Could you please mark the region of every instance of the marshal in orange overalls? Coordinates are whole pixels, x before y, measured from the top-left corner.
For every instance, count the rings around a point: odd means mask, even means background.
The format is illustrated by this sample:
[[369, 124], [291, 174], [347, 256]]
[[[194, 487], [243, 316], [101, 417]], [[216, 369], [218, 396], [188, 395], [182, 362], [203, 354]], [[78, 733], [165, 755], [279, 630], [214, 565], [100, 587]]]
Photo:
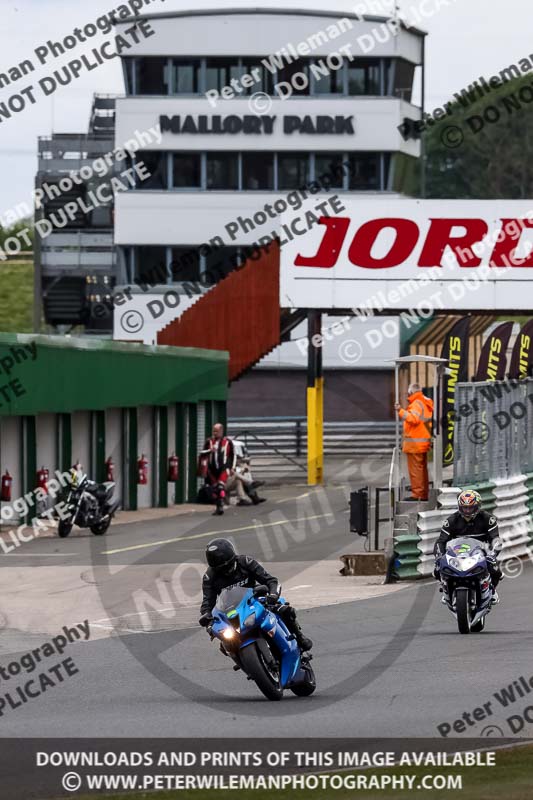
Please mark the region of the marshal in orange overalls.
[[408, 409], [399, 409], [398, 414], [403, 423], [403, 451], [406, 455], [411, 484], [412, 497], [417, 499], [424, 500], [428, 499], [429, 485], [427, 458], [427, 454], [431, 447], [431, 438], [434, 401], [427, 397], [419, 390], [408, 396]]

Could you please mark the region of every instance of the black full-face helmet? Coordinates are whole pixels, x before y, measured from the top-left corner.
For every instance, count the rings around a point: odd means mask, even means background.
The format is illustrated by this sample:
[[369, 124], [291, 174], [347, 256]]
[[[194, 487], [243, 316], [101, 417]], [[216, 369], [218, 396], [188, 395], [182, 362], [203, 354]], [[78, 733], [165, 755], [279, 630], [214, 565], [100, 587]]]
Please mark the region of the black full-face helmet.
[[220, 538], [212, 540], [207, 546], [206, 551], [206, 559], [208, 564], [216, 573], [224, 575], [232, 572], [235, 566], [237, 556], [234, 547], [231, 542], [226, 539]]

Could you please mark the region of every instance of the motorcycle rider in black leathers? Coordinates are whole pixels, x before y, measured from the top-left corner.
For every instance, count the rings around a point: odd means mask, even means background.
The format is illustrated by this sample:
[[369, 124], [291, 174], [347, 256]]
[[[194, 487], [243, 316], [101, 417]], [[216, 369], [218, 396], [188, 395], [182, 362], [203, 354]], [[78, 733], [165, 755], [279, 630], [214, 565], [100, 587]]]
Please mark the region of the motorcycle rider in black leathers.
[[496, 517], [481, 509], [482, 499], [478, 492], [467, 490], [458, 495], [458, 511], [451, 515], [443, 524], [439, 538], [436, 542], [434, 552], [436, 559], [434, 577], [440, 581], [439, 559], [445, 553], [448, 543], [453, 539], [460, 537], [470, 537], [485, 542], [490, 547], [487, 556], [487, 565], [491, 577], [493, 590], [493, 603], [499, 603], [499, 598], [496, 588], [501, 579], [502, 574], [495, 555], [501, 548], [501, 542], [499, 538], [498, 521]]
[[[208, 566], [202, 582], [203, 600], [201, 606], [201, 616], [198, 624], [204, 627], [209, 626], [212, 620], [211, 612], [216, 603], [218, 596], [223, 589], [236, 585], [252, 588], [263, 585], [268, 587], [267, 604], [275, 605], [279, 603], [279, 589], [278, 580], [267, 572], [253, 557], [242, 555], [237, 555], [233, 545], [227, 539], [214, 539], [206, 547], [206, 558]], [[279, 615], [290, 632], [294, 635], [301, 651], [309, 651], [312, 647], [312, 641], [304, 635], [298, 622], [294, 608], [286, 602], [276, 606], [276, 611]]]

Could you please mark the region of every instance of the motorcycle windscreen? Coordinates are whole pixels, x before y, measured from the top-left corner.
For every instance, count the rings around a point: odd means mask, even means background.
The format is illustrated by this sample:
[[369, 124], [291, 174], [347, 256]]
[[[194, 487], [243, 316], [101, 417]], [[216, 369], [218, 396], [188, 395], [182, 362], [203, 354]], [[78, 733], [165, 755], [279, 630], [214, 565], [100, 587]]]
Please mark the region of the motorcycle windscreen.
[[448, 543], [446, 553], [450, 556], [457, 558], [463, 556], [473, 557], [479, 552], [484, 553], [483, 544], [477, 539], [469, 537], [455, 539]]
[[226, 613], [231, 610], [236, 609], [248, 596], [252, 596], [251, 590], [241, 586], [236, 586], [222, 590], [216, 602], [216, 606], [221, 612]]

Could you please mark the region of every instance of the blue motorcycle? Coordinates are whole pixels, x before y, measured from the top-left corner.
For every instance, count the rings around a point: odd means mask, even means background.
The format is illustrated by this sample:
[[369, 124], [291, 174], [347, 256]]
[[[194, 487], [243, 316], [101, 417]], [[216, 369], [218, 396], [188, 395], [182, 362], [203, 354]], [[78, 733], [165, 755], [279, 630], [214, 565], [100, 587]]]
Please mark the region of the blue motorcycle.
[[439, 568], [444, 602], [457, 619], [458, 629], [461, 634], [475, 633], [484, 631], [486, 617], [492, 606], [492, 583], [487, 563], [487, 554], [482, 542], [470, 537], [453, 539], [448, 545], [445, 554], [439, 559]]
[[262, 693], [270, 700], [282, 700], [284, 689], [289, 689], [298, 696], [309, 696], [315, 691], [316, 685], [315, 675], [310, 664], [311, 656], [300, 652], [295, 636], [291, 634], [277, 612], [283, 600], [273, 605], [267, 603], [268, 588], [262, 585], [251, 589], [240, 586], [233, 586], [222, 591], [212, 612], [213, 621], [207, 630], [211, 638], [220, 640], [222, 653], [235, 661], [234, 670], [242, 669], [249, 679], [254, 681]]

